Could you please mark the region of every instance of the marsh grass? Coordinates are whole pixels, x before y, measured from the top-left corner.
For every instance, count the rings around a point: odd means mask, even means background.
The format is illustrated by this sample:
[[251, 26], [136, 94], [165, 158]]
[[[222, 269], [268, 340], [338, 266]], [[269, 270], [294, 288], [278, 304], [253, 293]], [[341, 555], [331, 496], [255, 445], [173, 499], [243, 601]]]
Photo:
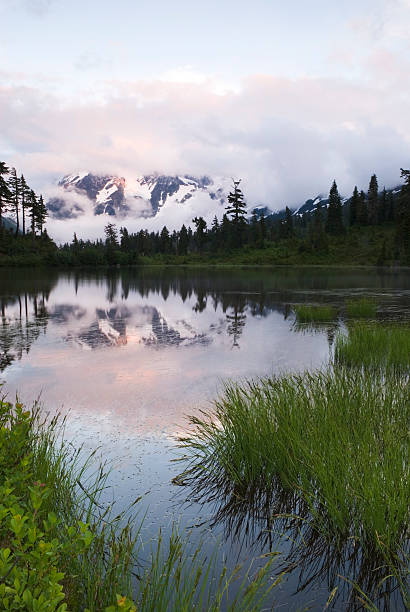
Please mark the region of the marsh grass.
[[[140, 611], [165, 612], [199, 610], [216, 612], [220, 610], [243, 611], [259, 610], [273, 583], [268, 584], [271, 559], [256, 571], [242, 572], [239, 567], [232, 573], [218, 563], [218, 550], [208, 559], [200, 546], [195, 547], [189, 543], [189, 533], [180, 534], [175, 528], [167, 539], [160, 532], [155, 542], [142, 543], [140, 522], [132, 515], [134, 504], [124, 512], [114, 516], [112, 508], [102, 505], [101, 494], [107, 486], [108, 469], [106, 465], [99, 465], [92, 454], [85, 461], [82, 449], [74, 450], [63, 442], [64, 422], [57, 418], [42, 421], [38, 405], [31, 414], [19, 408], [23, 421], [21, 456], [28, 470], [26, 477], [42, 494], [41, 512], [38, 516], [40, 531], [42, 517], [53, 516], [53, 549], [61, 577], [65, 603], [70, 610], [85, 610], [92, 612]], [[11, 435], [16, 422], [13, 406], [7, 402], [1, 402], [4, 425]], [[19, 461], [13, 462], [2, 477], [13, 477], [18, 484], [21, 480]], [[19, 504], [30, 509], [30, 487], [22, 487]], [[27, 568], [22, 568], [23, 573], [30, 569], [30, 575], [36, 577], [36, 561], [27, 556]], [[73, 549], [72, 540], [79, 537], [82, 547]], [[47, 610], [58, 610], [49, 601]], [[51, 546], [44, 534], [44, 546]], [[0, 537], [0, 561], [3, 553]], [[6, 577], [13, 577], [7, 569]], [[13, 559], [16, 551], [10, 550]]]
[[273, 489], [288, 497], [287, 517], [299, 521], [299, 527], [308, 521], [310, 533], [316, 532], [316, 540], [333, 550], [334, 557], [347, 546], [359, 552], [361, 559], [359, 575], [364, 582], [363, 567], [371, 574], [383, 561], [384, 576], [395, 572], [400, 585], [404, 561], [401, 552], [408, 522], [408, 443], [407, 430], [410, 414], [410, 392], [408, 375], [392, 377], [359, 369], [335, 367], [322, 372], [268, 378], [239, 385], [233, 384], [227, 386], [223, 395], [215, 405], [214, 412], [190, 418], [195, 431], [179, 440], [189, 466], [180, 477], [198, 496], [205, 480], [221, 491], [229, 489], [241, 503], [265, 490], [267, 497]]
[[301, 323], [326, 322], [332, 321], [336, 318], [337, 314], [336, 310], [334, 307], [326, 305], [298, 305], [293, 307], [298, 322]]
[[410, 326], [403, 324], [397, 324], [383, 325], [375, 323], [353, 323], [348, 326], [347, 334], [341, 333], [336, 336], [334, 354], [335, 363], [342, 365], [386, 370], [390, 372], [408, 372], [410, 367]]
[[377, 304], [374, 300], [364, 297], [363, 298], [348, 300], [346, 303], [346, 310], [348, 317], [355, 318], [375, 318], [377, 313]]

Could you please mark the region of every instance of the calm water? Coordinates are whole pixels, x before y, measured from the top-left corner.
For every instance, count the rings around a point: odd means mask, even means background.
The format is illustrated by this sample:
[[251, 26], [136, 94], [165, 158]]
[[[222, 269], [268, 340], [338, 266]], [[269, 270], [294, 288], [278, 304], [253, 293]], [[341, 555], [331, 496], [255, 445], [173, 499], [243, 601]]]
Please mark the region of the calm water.
[[[283, 559], [289, 551], [291, 534], [272, 529], [267, 538], [263, 519], [248, 508], [241, 517], [221, 512], [222, 500], [187, 500], [188, 492], [170, 483], [183, 467], [170, 460], [178, 456], [175, 437], [187, 427], [186, 415], [209, 407], [226, 380], [319, 367], [329, 359], [338, 322], [311, 329], [296, 329], [291, 305], [302, 303], [326, 303], [341, 306], [351, 296], [373, 296], [379, 304], [378, 320], [410, 318], [410, 270], [389, 271], [305, 269], [161, 270], [148, 269], [101, 272], [67, 272], [28, 270], [0, 270], [0, 379], [10, 397], [17, 393], [27, 403], [40, 396], [45, 410], [67, 413], [66, 437], [76, 445], [84, 444], [86, 449], [100, 448], [101, 455], [112, 462], [110, 498], [121, 508], [145, 493], [139, 507], [146, 516], [143, 532], [147, 539], [155, 537], [159, 526], [170, 530], [174, 522], [193, 528], [192, 541], [204, 540], [210, 551], [216, 540], [220, 541], [230, 566], [272, 549], [280, 551]], [[324, 550], [314, 564], [305, 559], [302, 575], [298, 567], [274, 592], [274, 602], [280, 609], [295, 610], [305, 606], [321, 611], [336, 579], [326, 564]], [[335, 604], [335, 609], [347, 609], [342, 595]], [[303, 583], [315, 575], [306, 588]]]

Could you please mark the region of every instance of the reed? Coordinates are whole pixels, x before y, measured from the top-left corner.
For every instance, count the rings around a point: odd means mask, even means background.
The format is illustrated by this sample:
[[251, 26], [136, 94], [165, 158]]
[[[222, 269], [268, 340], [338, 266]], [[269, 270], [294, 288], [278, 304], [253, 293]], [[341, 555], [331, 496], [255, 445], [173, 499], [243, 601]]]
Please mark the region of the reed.
[[335, 362], [342, 365], [375, 369], [386, 369], [390, 372], [408, 372], [410, 361], [410, 326], [402, 324], [381, 325], [376, 323], [356, 323], [348, 325], [347, 333], [340, 333], [336, 338], [334, 356]]
[[333, 321], [336, 317], [337, 314], [335, 308], [331, 306], [323, 305], [314, 306], [312, 305], [298, 305], [293, 307], [296, 314], [297, 321], [301, 323], [320, 322], [326, 322]]
[[216, 488], [233, 490], [236, 498], [244, 504], [249, 498], [275, 487], [296, 500], [294, 507], [320, 536], [337, 550], [345, 543], [354, 543], [361, 556], [369, 561], [383, 558], [388, 572], [401, 573], [403, 557], [398, 552], [402, 547], [408, 522], [408, 457], [409, 449], [407, 432], [410, 415], [410, 390], [408, 374], [393, 377], [363, 369], [334, 367], [318, 373], [267, 378], [242, 384], [229, 384], [212, 411], [190, 419], [195, 431], [179, 440], [188, 466], [179, 478], [198, 494], [203, 482], [214, 480]]
[[348, 300], [346, 303], [346, 310], [348, 317], [355, 318], [375, 318], [377, 313], [377, 304], [374, 300], [364, 297], [363, 298]]
[[[112, 509], [101, 504], [101, 493], [107, 485], [107, 466], [101, 465], [94, 470], [95, 459], [92, 455], [84, 461], [81, 448], [73, 453], [62, 440], [61, 429], [63, 424], [58, 418], [47, 421], [41, 421], [38, 405], [31, 413], [19, 405], [0, 400], [0, 492], [3, 504], [0, 509], [0, 608], [30, 610], [35, 609], [62, 612], [66, 609], [92, 612], [143, 611], [168, 612], [184, 610], [222, 610], [243, 611], [260, 610], [272, 584], [268, 585], [270, 560], [257, 572], [240, 573], [238, 567], [232, 574], [225, 568], [217, 570], [218, 551], [208, 560], [199, 546], [195, 548], [189, 543], [189, 534], [179, 534], [176, 528], [166, 540], [159, 534], [156, 544], [141, 542], [141, 523], [130, 514], [132, 508], [114, 517]], [[146, 547], [152, 550], [146, 561]]]

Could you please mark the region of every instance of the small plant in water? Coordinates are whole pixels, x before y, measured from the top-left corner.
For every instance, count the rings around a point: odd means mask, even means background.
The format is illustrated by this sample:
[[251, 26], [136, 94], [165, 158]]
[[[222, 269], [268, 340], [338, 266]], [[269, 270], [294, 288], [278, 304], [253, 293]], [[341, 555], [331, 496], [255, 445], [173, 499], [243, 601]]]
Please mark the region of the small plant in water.
[[369, 298], [363, 297], [364, 298], [348, 300], [346, 303], [346, 311], [348, 316], [354, 318], [375, 318], [377, 311], [377, 305], [375, 301]]
[[299, 305], [293, 307], [297, 317], [297, 321], [301, 323], [318, 322], [326, 322], [331, 321], [335, 319], [337, 314], [335, 308], [331, 306], [323, 305], [314, 306], [312, 305]]

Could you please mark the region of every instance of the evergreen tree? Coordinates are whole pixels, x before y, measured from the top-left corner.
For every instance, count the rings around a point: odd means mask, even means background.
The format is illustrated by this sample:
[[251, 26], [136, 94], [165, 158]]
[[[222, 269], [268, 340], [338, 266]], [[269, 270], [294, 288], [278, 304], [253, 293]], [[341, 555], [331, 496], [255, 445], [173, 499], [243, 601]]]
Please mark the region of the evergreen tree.
[[326, 223], [326, 232], [332, 235], [339, 235], [344, 232], [344, 228], [342, 218], [342, 208], [341, 199], [337, 188], [336, 181], [334, 181], [330, 190], [329, 198], [328, 213]]
[[359, 201], [357, 219], [357, 223], [362, 226], [367, 225], [368, 221], [368, 211], [367, 207], [366, 196], [363, 190], [362, 190], [359, 195]]
[[26, 233], [26, 211], [29, 207], [30, 197], [30, 190], [25, 180], [23, 175], [21, 175], [20, 180], [20, 199], [22, 218], [22, 229], [23, 237]]
[[131, 247], [131, 244], [129, 235], [128, 231], [126, 227], [121, 227], [120, 230], [120, 240], [121, 250], [124, 251], [129, 251]]
[[196, 228], [194, 236], [198, 250], [201, 255], [203, 248], [206, 238], [206, 231], [207, 225], [203, 217], [196, 217], [192, 220]]
[[44, 196], [40, 195], [37, 206], [36, 215], [36, 222], [35, 220], [37, 230], [39, 231], [41, 236], [43, 233], [43, 229], [48, 213], [46, 206], [44, 202], [43, 197]]
[[259, 222], [260, 230], [261, 246], [263, 246], [267, 234], [266, 219], [264, 214], [262, 211]]
[[378, 216], [378, 185], [377, 178], [375, 174], [373, 174], [370, 180], [368, 192], [368, 202], [367, 206], [368, 210], [368, 223], [373, 225], [377, 224]]
[[13, 166], [10, 171], [10, 175], [8, 180], [8, 184], [11, 196], [11, 200], [15, 218], [16, 224], [16, 229], [15, 234], [17, 237], [19, 230], [19, 215], [20, 193], [20, 182], [17, 176], [16, 170]]
[[378, 205], [378, 223], [382, 225], [387, 221], [387, 204], [388, 206], [387, 197], [387, 193], [385, 188], [384, 186], [383, 190], [380, 195]]
[[3, 175], [7, 175], [9, 173], [9, 169], [4, 162], [0, 162], [0, 230], [2, 229], [3, 223], [2, 219], [5, 212], [7, 212], [9, 204], [11, 198], [11, 194], [7, 183]]
[[161, 253], [168, 253], [170, 250], [170, 237], [168, 229], [164, 226], [161, 232], [159, 240], [159, 249]]
[[244, 201], [244, 196], [239, 187], [241, 180], [237, 181], [233, 180], [233, 190], [228, 195], [228, 205], [225, 209], [227, 214], [231, 216], [231, 220], [233, 228], [234, 242], [234, 246], [241, 246], [243, 230], [246, 224], [246, 205]]
[[187, 255], [188, 249], [189, 240], [188, 233], [187, 229], [185, 225], [183, 225], [179, 233], [179, 237], [177, 249], [178, 250], [178, 254], [183, 255]]
[[36, 234], [35, 229], [36, 231], [36, 223], [38, 211], [38, 204], [36, 195], [34, 191], [30, 189], [28, 206], [30, 219], [31, 219], [31, 231], [33, 243]]
[[116, 224], [109, 223], [105, 226], [104, 231], [106, 238], [105, 242], [108, 247], [114, 248], [118, 247], [118, 236], [117, 229], [115, 225]]
[[357, 187], [358, 186], [355, 186], [352, 197], [350, 201], [349, 212], [349, 222], [350, 226], [356, 225], [358, 220], [359, 198], [359, 193]]

